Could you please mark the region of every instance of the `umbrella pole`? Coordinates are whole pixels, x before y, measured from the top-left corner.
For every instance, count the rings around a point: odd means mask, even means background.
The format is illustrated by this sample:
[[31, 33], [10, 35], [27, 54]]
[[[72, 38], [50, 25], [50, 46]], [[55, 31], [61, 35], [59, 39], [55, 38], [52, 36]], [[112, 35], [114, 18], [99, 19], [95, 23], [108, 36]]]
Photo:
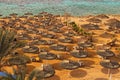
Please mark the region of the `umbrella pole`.
[[109, 80], [112, 80], [112, 74], [110, 74]]
[[110, 72], [108, 68], [108, 78], [109, 76], [109, 72]]
[[108, 74], [109, 80], [111, 80], [112, 79], [111, 70], [112, 69], [108, 69]]

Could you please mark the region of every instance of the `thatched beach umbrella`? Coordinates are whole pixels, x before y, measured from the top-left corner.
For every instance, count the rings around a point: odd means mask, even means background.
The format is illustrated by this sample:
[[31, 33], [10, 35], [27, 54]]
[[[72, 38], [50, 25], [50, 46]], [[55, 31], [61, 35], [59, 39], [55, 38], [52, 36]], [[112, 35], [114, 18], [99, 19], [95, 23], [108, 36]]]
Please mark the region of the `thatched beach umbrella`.
[[116, 45], [116, 42], [119, 41], [115, 38], [113, 39], [111, 39], [113, 40], [105, 44], [112, 47]]
[[7, 62], [9, 65], [25, 65], [27, 63], [31, 62], [30, 58], [24, 55], [18, 55], [14, 57], [8, 59]]
[[84, 47], [85, 48], [94, 46], [93, 45], [93, 43], [88, 41], [82, 43], [78, 42], [78, 46]]
[[50, 60], [57, 59], [57, 55], [54, 54], [49, 52], [40, 52], [39, 55], [40, 58], [43, 59]]
[[[36, 35], [32, 37], [33, 42], [41, 39], [41, 36], [39, 35], [34, 34]], [[31, 43], [32, 43], [32, 42], [31, 41]]]
[[2, 17], [2, 19], [11, 19], [11, 17], [9, 16], [4, 16], [6, 17]]
[[31, 73], [29, 77], [29, 80], [33, 80], [34, 77], [38, 80], [51, 77], [54, 76], [55, 72], [55, 71], [51, 65], [47, 64], [42, 64], [41, 66], [34, 69]]
[[65, 27], [64, 26], [64, 24], [63, 23], [59, 23], [55, 26], [59, 28]]
[[32, 26], [37, 29], [38, 28], [39, 30], [40, 26], [39, 22], [35, 22], [37, 23], [33, 23]]
[[102, 50], [100, 51], [101, 50], [97, 51], [97, 54], [101, 56], [106, 59], [106, 58], [115, 56], [115, 55], [112, 51], [108, 50]]
[[60, 33], [64, 32], [59, 29], [60, 28], [54, 27], [56, 28], [51, 28], [47, 30], [52, 31], [56, 33]]
[[54, 44], [50, 46], [51, 49], [59, 51], [69, 51], [69, 48], [63, 45], [59, 44]]
[[76, 69], [84, 65], [83, 64], [82, 62], [78, 62], [70, 60], [65, 60], [60, 63], [60, 64], [62, 68], [70, 70]]
[[27, 12], [28, 13], [24, 13], [24, 15], [31, 16], [29, 15], [33, 15], [33, 13]]
[[88, 30], [100, 30], [99, 26], [94, 24], [84, 24], [80, 26], [83, 27], [81, 28]]
[[95, 17], [103, 19], [108, 19], [109, 17], [108, 16], [104, 14], [102, 14], [95, 16]]
[[35, 18], [33, 16], [29, 16], [28, 19], [28, 21], [33, 21]]
[[52, 40], [47, 40], [47, 45], [51, 45], [56, 43], [56, 41]]
[[31, 40], [33, 38], [29, 36], [30, 35], [24, 34], [22, 35], [17, 37], [18, 40]]
[[73, 43], [73, 39], [70, 37], [66, 37], [64, 38], [57, 39], [61, 42], [66, 43]]
[[39, 45], [51, 45], [57, 43], [53, 40], [47, 40], [41, 39], [39, 40], [40, 39], [33, 41], [32, 44]]
[[16, 22], [21, 22], [22, 20], [18, 17], [16, 18], [15, 19]]
[[87, 52], [83, 50], [74, 50], [69, 53], [74, 57], [79, 58], [86, 58], [88, 56], [88, 52]]
[[94, 18], [91, 18], [87, 20], [88, 22], [99, 23], [101, 22], [101, 20], [97, 18], [93, 17]]
[[47, 45], [47, 41], [45, 40], [41, 40], [43, 39], [39, 40], [36, 40], [31, 43], [31, 44], [40, 45]]
[[100, 35], [100, 37], [105, 38], [114, 38], [116, 36], [113, 34], [111, 34], [107, 32], [104, 32], [104, 33]]
[[22, 48], [23, 52], [28, 53], [38, 53], [39, 52], [39, 48], [35, 46], [26, 46]]
[[21, 25], [19, 26], [15, 26], [14, 29], [19, 30], [25, 30], [27, 29], [23, 26]]
[[120, 21], [116, 19], [109, 19], [106, 24], [109, 26], [109, 29], [120, 29]]
[[32, 28], [28, 28], [26, 32], [29, 34], [36, 34], [40, 31], [39, 30]]
[[57, 38], [57, 36], [53, 34], [47, 33], [43, 33], [42, 36], [46, 38], [50, 38], [53, 39]]
[[114, 61], [108, 60], [103, 60], [105, 61], [101, 61], [100, 64], [102, 66], [105, 68], [108, 68], [110, 70], [108, 72], [109, 76], [109, 80], [112, 80], [112, 75], [110, 71], [112, 69], [118, 69], [120, 67], [119, 63]]
[[40, 14], [38, 14], [33, 16], [36, 18], [40, 18], [44, 17]]
[[18, 14], [16, 13], [11, 13], [13, 14], [9, 14], [9, 16], [16, 17], [17, 17]]
[[23, 16], [19, 16], [19, 18], [22, 18], [27, 19], [29, 17], [24, 15]]
[[76, 34], [75, 33], [71, 31], [68, 31], [62, 34], [65, 36], [72, 37], [78, 35]]

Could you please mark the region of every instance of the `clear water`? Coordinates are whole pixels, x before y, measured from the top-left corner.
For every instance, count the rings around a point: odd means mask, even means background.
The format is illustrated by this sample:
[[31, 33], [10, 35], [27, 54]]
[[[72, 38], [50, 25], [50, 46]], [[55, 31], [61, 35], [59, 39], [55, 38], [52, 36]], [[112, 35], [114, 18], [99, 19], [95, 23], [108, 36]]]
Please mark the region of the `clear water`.
[[49, 12], [55, 14], [62, 14], [66, 13], [66, 12], [71, 14], [75, 16], [83, 15], [100, 14], [120, 14], [120, 0], [0, 0], [0, 14], [5, 15], [5, 16], [10, 14], [13, 13], [19, 13], [17, 14], [22, 15], [26, 12], [31, 12], [35, 14], [36, 14], [43, 11]]

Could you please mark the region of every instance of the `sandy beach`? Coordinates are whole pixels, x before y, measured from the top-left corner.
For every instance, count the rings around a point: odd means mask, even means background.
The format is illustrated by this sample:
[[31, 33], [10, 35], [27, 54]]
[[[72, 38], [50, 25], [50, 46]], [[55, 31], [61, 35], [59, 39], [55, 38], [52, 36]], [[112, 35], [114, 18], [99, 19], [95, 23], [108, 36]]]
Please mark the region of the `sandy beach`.
[[[85, 65], [84, 66], [77, 69], [71, 70], [67, 70], [62, 68], [59, 63], [63, 60], [42, 60], [42, 62], [34, 62], [27, 64], [27, 72], [29, 75], [31, 71], [35, 68], [41, 66], [41, 64], [51, 64], [55, 70], [55, 75], [49, 78], [45, 78], [44, 80], [109, 80], [108, 77], [108, 70], [107, 68], [103, 68], [100, 64], [100, 61], [102, 61], [102, 59], [101, 57], [97, 55], [96, 50], [95, 48], [87, 48], [86, 50], [88, 53], [88, 57], [84, 58], [76, 58], [70, 55], [70, 52], [62, 51], [55, 51], [50, 48], [49, 49], [50, 45], [37, 45], [38, 48], [45, 48], [49, 50], [51, 52], [55, 54], [59, 54], [63, 56], [64, 56], [65, 59], [68, 59], [76, 61], [80, 60], [80, 61], [84, 62]], [[120, 62], [120, 56], [118, 59], [117, 55], [120, 53], [115, 49], [120, 47], [120, 33], [116, 33], [113, 31], [111, 31], [111, 32], [107, 30], [108, 28], [109, 27], [105, 24], [111, 19], [116, 19], [120, 21], [120, 15], [105, 15], [109, 18], [101, 18], [94, 15], [89, 16], [71, 17], [67, 17], [67, 21], [70, 22], [74, 22], [80, 27], [85, 24], [91, 24], [98, 25], [100, 29], [101, 30], [86, 30], [86, 31], [95, 33], [94, 34], [93, 36], [94, 42], [93, 42], [95, 46], [99, 44], [105, 44], [109, 42], [113, 39], [112, 37], [108, 37], [106, 38], [99, 36], [106, 32], [112, 34], [114, 34], [114, 39], [115, 37], [117, 39], [116, 46], [113, 46], [110, 50], [114, 52], [115, 54], [115, 56], [114, 57], [110, 57], [109, 59], [115, 61]], [[77, 41], [77, 42], [71, 43], [64, 43], [59, 41], [58, 39], [61, 37], [66, 37], [62, 34], [65, 33], [67, 31], [70, 26], [63, 26], [63, 30], [62, 28], [60, 29], [64, 32], [60, 33], [56, 33], [52, 31], [47, 30], [53, 26], [51, 24], [47, 29], [37, 28], [37, 30], [41, 31], [45, 31], [55, 35], [59, 38], [55, 39], [46, 38], [40, 35], [38, 35], [35, 33], [28, 33], [31, 37], [38, 36], [41, 38], [39, 39], [49, 40], [53, 40], [57, 42], [54, 42], [60, 44], [65, 45], [70, 48], [78, 44], [76, 43], [79, 42], [79, 40], [77, 40], [77, 37], [80, 37], [81, 35], [70, 37], [73, 39]], [[36, 25], [37, 24], [41, 24], [40, 20], [43, 20], [40, 17], [36, 23], [35, 18], [33, 15], [30, 17], [34, 19], [19, 18], [20, 17], [14, 18], [15, 17], [9, 18], [0, 18], [0, 24], [1, 26], [5, 26], [6, 25], [1, 22], [3, 21], [6, 23], [10, 22], [13, 19], [21, 19], [21, 21], [20, 23], [19, 21], [15, 21], [14, 24], [18, 25], [20, 24], [27, 29], [27, 28], [31, 28], [31, 27]], [[120, 69], [111, 69], [112, 76], [112, 80], [120, 80]], [[38, 56], [38, 54], [30, 53], [24, 53], [21, 48], [16, 51], [20, 53], [20, 54], [24, 54], [30, 57], [34, 56]], [[64, 23], [62, 22], [66, 21], [65, 16], [61, 17], [54, 17], [54, 19], [58, 19], [58, 20], [56, 23], [60, 21], [59, 20], [62, 21], [59, 23]], [[9, 66], [4, 66], [3, 68], [9, 72], [12, 73], [12, 68]], [[95, 20], [89, 21], [90, 20], [88, 19], [95, 18], [100, 20], [100, 22], [92, 22]], [[23, 29], [24, 30], [18, 30], [16, 29], [18, 35], [21, 32], [27, 32]], [[32, 40], [25, 40], [28, 42], [32, 42]], [[26, 22], [25, 24], [21, 23], [23, 21], [27, 21]], [[32, 23], [32, 26], [31, 26], [28, 24], [27, 23]], [[7, 25], [7, 27], [8, 29], [10, 25]], [[43, 19], [44, 21], [44, 18]]]

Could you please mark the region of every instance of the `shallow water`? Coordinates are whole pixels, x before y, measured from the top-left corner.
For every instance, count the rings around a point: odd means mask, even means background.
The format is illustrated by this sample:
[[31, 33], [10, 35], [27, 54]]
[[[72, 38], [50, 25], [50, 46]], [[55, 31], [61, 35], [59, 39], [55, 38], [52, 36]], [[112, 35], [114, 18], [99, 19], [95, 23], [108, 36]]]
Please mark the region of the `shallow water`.
[[120, 0], [0, 0], [0, 14], [5, 15], [5, 16], [10, 14], [11, 13], [18, 13], [20, 15], [24, 14], [26, 12], [31, 12], [35, 14], [36, 14], [40, 12], [44, 11], [56, 14], [62, 14], [66, 13], [66, 12], [71, 14], [74, 15], [78, 15], [76, 16], [82, 15], [99, 14], [120, 14]]

